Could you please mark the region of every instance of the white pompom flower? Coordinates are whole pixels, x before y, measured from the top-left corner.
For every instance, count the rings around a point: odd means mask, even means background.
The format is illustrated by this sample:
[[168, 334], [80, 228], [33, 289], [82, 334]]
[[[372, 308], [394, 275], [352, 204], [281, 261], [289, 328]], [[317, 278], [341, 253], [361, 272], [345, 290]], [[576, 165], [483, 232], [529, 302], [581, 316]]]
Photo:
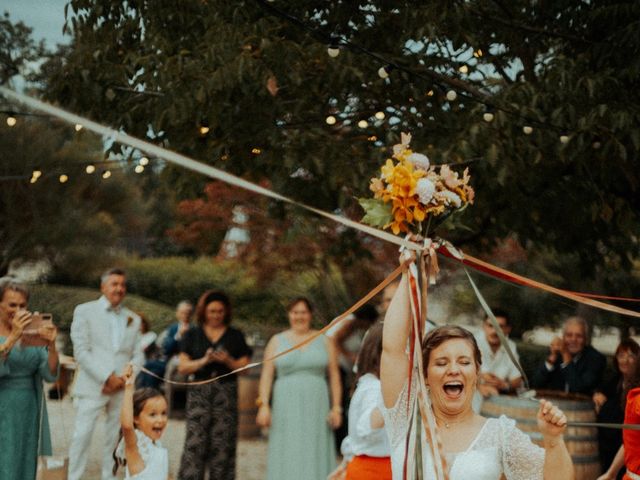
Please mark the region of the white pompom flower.
[[418, 195], [419, 199], [422, 204], [428, 204], [432, 199], [435, 193], [436, 189], [434, 183], [430, 180], [426, 178], [420, 178], [417, 182], [415, 189], [416, 194]]
[[452, 204], [456, 206], [456, 207], [460, 207], [462, 203], [462, 201], [459, 195], [449, 190], [445, 190], [439, 193], [445, 200], [447, 204]]
[[417, 169], [428, 170], [429, 166], [430, 166], [430, 162], [427, 156], [423, 154], [419, 153], [411, 153], [406, 159], [411, 162]]

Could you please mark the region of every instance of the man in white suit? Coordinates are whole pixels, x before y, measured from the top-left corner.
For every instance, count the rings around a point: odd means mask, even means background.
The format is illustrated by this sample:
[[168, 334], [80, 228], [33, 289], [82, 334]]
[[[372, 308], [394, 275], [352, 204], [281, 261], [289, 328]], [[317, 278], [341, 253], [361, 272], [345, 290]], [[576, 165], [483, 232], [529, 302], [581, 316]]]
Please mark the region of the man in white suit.
[[78, 305], [75, 310], [71, 327], [71, 337], [74, 349], [74, 355], [79, 367], [73, 394], [77, 411], [73, 439], [70, 447], [69, 480], [80, 480], [86, 467], [91, 439], [98, 415], [104, 410], [106, 417], [103, 449], [102, 480], [115, 478], [112, 474], [113, 461], [112, 454], [119, 435], [119, 416], [123, 393], [124, 381], [121, 375], [126, 364], [131, 362], [135, 365], [143, 365], [144, 357], [140, 343], [140, 317], [120, 304], [126, 295], [126, 280], [125, 271], [118, 269], [111, 269], [101, 276], [101, 291], [103, 295], [97, 300]]

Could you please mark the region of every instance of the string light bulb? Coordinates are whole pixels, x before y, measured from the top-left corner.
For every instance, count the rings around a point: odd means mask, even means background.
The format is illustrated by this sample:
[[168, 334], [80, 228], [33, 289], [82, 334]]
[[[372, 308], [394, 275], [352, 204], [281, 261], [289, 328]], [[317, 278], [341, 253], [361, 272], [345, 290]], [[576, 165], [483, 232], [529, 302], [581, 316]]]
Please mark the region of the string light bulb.
[[254, 147], [253, 149], [252, 147], [251, 153], [255, 155], [260, 155], [261, 153], [261, 149], [256, 147]]
[[75, 124], [75, 130], [76, 132], [80, 132], [83, 128], [84, 127], [80, 124]]
[[451, 102], [455, 101], [457, 97], [457, 93], [453, 90], [449, 90], [446, 94], [446, 99]]
[[205, 135], [210, 131], [210, 128], [208, 126], [202, 125], [199, 128], [199, 133], [204, 136]]
[[364, 120], [360, 120], [357, 125], [358, 125], [359, 128], [363, 129], [367, 128], [369, 124], [368, 123], [367, 121], [363, 119]]
[[494, 119], [494, 113], [490, 110], [488, 110], [484, 112], [483, 116], [483, 120], [488, 123], [492, 122]]
[[86, 166], [85, 171], [88, 174], [92, 174], [95, 172], [96, 168], [93, 164], [91, 164]]
[[565, 133], [561, 135], [560, 135], [559, 139], [562, 144], [567, 144], [569, 141], [569, 136]]
[[136, 167], [134, 169], [135, 173], [139, 174], [143, 172], [145, 168], [143, 165], [139, 164], [140, 165], [136, 165]]
[[328, 115], [325, 120], [326, 124], [331, 125], [332, 125], [336, 124], [337, 120], [335, 116], [331, 115]]
[[458, 68], [459, 72], [464, 74], [468, 73], [468, 69], [469, 70], [467, 65], [463, 65]]
[[330, 45], [327, 49], [327, 51], [328, 55], [332, 58], [334, 58], [338, 57], [340, 53], [340, 49], [339, 46], [335, 45]]
[[483, 56], [483, 53], [481, 49], [476, 49], [478, 50], [474, 51], [473, 55], [475, 58], [479, 58]]
[[9, 115], [6, 120], [6, 124], [10, 127], [11, 127], [15, 126], [17, 122], [17, 118], [14, 115], [10, 114]]
[[112, 175], [110, 170], [107, 170], [103, 172], [102, 177], [103, 179], [107, 179], [111, 177], [111, 175]]
[[375, 113], [375, 118], [379, 120], [383, 120], [385, 117], [385, 113], [383, 111], [379, 111]]
[[61, 174], [59, 177], [59, 182], [62, 184], [66, 183], [69, 179], [69, 177], [65, 174]]
[[42, 171], [38, 169], [34, 169], [36, 170], [33, 170], [31, 180], [30, 178], [30, 183], [32, 184], [36, 183], [41, 176], [42, 175]]
[[388, 66], [383, 66], [378, 69], [378, 76], [383, 79], [387, 79], [389, 77], [390, 67]]
[[143, 167], [148, 165], [149, 164], [149, 160], [148, 158], [143, 156], [144, 157], [141, 157], [139, 161], [139, 165], [143, 166]]
[[600, 148], [601, 146], [601, 142], [599, 141], [594, 141], [592, 144], [592, 148], [596, 150]]
[[522, 128], [524, 134], [529, 135], [533, 132], [533, 128], [531, 126], [527, 125], [523, 126], [523, 130]]
[[435, 90], [431, 89], [427, 91], [426, 94], [428, 97], [432, 97], [434, 95], [434, 91]]

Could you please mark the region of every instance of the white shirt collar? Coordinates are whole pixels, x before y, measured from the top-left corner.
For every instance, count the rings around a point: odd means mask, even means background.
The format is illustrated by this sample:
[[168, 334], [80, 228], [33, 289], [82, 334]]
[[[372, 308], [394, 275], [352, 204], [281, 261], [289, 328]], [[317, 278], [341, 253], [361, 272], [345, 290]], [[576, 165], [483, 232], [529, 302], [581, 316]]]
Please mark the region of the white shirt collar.
[[122, 309], [122, 304], [120, 304], [114, 307], [111, 304], [106, 298], [103, 294], [98, 300], [98, 301], [100, 305], [105, 311], [114, 312], [118, 315]]

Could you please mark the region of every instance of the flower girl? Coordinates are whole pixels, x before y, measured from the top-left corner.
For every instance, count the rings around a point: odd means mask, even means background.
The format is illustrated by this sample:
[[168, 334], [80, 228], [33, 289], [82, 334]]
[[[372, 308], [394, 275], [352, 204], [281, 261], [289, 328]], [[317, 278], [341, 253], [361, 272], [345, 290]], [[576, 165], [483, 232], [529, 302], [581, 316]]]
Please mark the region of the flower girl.
[[115, 464], [113, 470], [115, 476], [120, 465], [125, 466], [125, 478], [135, 480], [168, 480], [168, 452], [159, 442], [167, 424], [167, 403], [165, 397], [157, 390], [150, 388], [142, 388], [134, 391], [134, 384], [133, 367], [129, 364], [126, 368], [124, 374], [125, 382], [124, 397], [121, 412], [121, 437], [114, 454]]

